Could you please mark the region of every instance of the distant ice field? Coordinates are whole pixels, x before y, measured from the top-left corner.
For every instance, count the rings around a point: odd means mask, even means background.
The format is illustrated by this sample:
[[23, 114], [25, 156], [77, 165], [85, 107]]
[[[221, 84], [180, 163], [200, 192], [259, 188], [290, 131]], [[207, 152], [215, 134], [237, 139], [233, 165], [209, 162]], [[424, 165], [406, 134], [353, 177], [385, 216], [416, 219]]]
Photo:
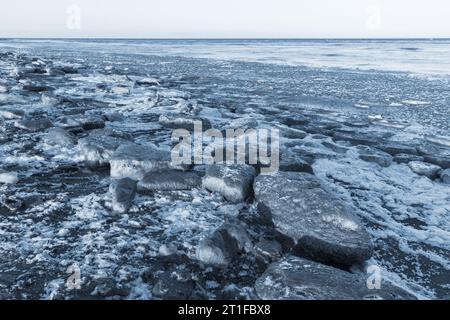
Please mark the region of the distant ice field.
[[122, 52], [158, 55], [165, 55], [267, 63], [282, 64], [323, 68], [336, 68], [408, 72], [416, 74], [450, 76], [450, 39], [400, 40], [61, 40], [44, 40], [16, 40], [2, 41], [4, 45], [30, 47], [39, 42], [44, 42], [50, 46], [59, 46], [63, 43], [76, 43], [85, 47], [90, 47], [94, 46], [100, 50], [113, 51], [120, 47]]

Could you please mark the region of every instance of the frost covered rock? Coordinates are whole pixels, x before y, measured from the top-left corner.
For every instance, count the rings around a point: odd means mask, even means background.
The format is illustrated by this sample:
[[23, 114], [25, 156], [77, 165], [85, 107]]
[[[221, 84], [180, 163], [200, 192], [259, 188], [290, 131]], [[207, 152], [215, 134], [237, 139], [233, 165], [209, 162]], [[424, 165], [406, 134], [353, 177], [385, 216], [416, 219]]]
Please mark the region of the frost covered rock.
[[197, 259], [203, 263], [212, 265], [220, 267], [226, 267], [230, 263], [237, 257], [238, 251], [238, 247], [236, 241], [223, 229], [217, 229], [213, 234], [206, 238], [201, 241], [197, 249], [196, 254]]
[[102, 118], [98, 117], [88, 117], [84, 118], [78, 119], [82, 126], [83, 130], [87, 130], [85, 131], [96, 129], [100, 129], [105, 127], [105, 122]]
[[108, 128], [104, 128], [100, 129], [94, 129], [89, 132], [89, 136], [108, 136], [118, 138], [129, 141], [131, 142], [133, 138], [130, 134], [114, 129]]
[[229, 166], [225, 165], [212, 165], [207, 168], [205, 177], [203, 179], [203, 186], [210, 191], [219, 193], [227, 200], [234, 203], [241, 202], [248, 198], [252, 192], [252, 185], [256, 172], [252, 166], [248, 165], [233, 165]]
[[0, 183], [5, 184], [16, 184], [18, 181], [18, 174], [15, 172], [8, 172], [4, 170], [0, 169]]
[[0, 109], [0, 118], [3, 118], [8, 120], [17, 119], [21, 119], [23, 118], [25, 114], [24, 111], [18, 109], [12, 108], [7, 108], [3, 107], [1, 108]]
[[55, 123], [56, 126], [59, 127], [66, 129], [80, 128], [81, 129], [83, 125], [82, 122], [72, 117], [61, 117], [60, 119], [59, 117]]
[[447, 170], [442, 170], [441, 174], [440, 172], [440, 177], [443, 183], [448, 184], [450, 184], [450, 169], [445, 169]]
[[262, 215], [272, 221], [277, 231], [293, 239], [296, 243], [295, 249], [298, 254], [309, 257], [318, 261], [343, 265], [352, 265], [369, 259], [372, 255], [373, 247], [370, 237], [362, 224], [344, 203], [333, 196], [327, 191], [323, 189], [319, 180], [311, 174], [287, 172], [280, 172], [275, 176], [257, 176], [254, 184], [255, 196], [258, 202], [258, 209]]
[[398, 154], [418, 155], [417, 149], [415, 147], [402, 144], [398, 143], [395, 143], [391, 142], [393, 143], [388, 143], [380, 146], [380, 149], [394, 156]]
[[444, 169], [450, 169], [450, 156], [443, 156], [425, 155], [424, 157], [426, 162], [439, 166]]
[[150, 77], [146, 78], [137, 79], [135, 83], [138, 85], [143, 86], [156, 86], [160, 85], [160, 84], [159, 80], [154, 78], [148, 78]]
[[427, 144], [423, 144], [417, 147], [419, 155], [423, 156], [426, 162], [437, 165], [444, 169], [450, 169], [450, 151], [448, 147], [438, 146], [434, 144], [429, 143]]
[[197, 259], [203, 263], [220, 267], [225, 268], [235, 259], [240, 252], [248, 252], [252, 250], [253, 244], [246, 230], [242, 225], [233, 223], [225, 223], [225, 224], [212, 233], [211, 235], [202, 240], [197, 248], [196, 255]]
[[110, 122], [114, 122], [123, 121], [125, 119], [123, 115], [121, 113], [117, 112], [109, 112], [111, 113], [106, 113], [104, 116], [105, 119]]
[[169, 256], [174, 255], [178, 253], [178, 249], [175, 245], [171, 244], [168, 245], [164, 244], [162, 245], [161, 245], [158, 251], [158, 253], [162, 256]]
[[136, 190], [136, 183], [134, 180], [127, 178], [121, 179], [112, 179], [110, 186], [110, 191], [112, 198], [112, 209], [114, 214], [124, 214], [128, 211], [135, 196]]
[[183, 190], [190, 190], [201, 185], [201, 177], [197, 173], [193, 172], [186, 172], [175, 170], [166, 170], [168, 171], [156, 172], [149, 172], [144, 175], [143, 179], [139, 181], [138, 186], [138, 190], [160, 191]]
[[185, 300], [189, 299], [195, 287], [195, 282], [188, 276], [181, 276], [176, 272], [172, 272], [168, 271], [156, 276], [156, 280], [153, 286], [152, 294], [164, 300]]
[[31, 131], [35, 131], [44, 130], [49, 128], [53, 126], [52, 122], [48, 119], [46, 118], [41, 118], [39, 119], [29, 119], [16, 121], [14, 125], [18, 128]]
[[424, 162], [413, 161], [408, 163], [409, 168], [416, 174], [428, 177], [429, 179], [433, 179], [437, 178], [441, 169], [439, 166], [431, 164]]
[[333, 136], [335, 140], [340, 141], [345, 141], [349, 142], [353, 145], [363, 145], [374, 146], [378, 145], [379, 141], [371, 135], [357, 132], [350, 133], [346, 132], [336, 132]]
[[294, 256], [286, 256], [279, 261], [270, 265], [266, 271], [255, 283], [255, 289], [258, 296], [264, 300], [379, 300], [405, 300], [416, 299], [415, 297], [404, 290], [382, 280], [380, 289], [368, 289], [368, 274], [355, 274]]
[[323, 141], [322, 144], [324, 146], [329, 149], [330, 149], [335, 152], [341, 154], [345, 154], [349, 149], [341, 145], [327, 141]]
[[281, 257], [283, 253], [283, 249], [281, 244], [278, 241], [274, 240], [263, 239], [256, 244], [254, 250], [256, 254], [266, 260], [273, 261], [277, 260]]
[[180, 115], [174, 114], [176, 115], [161, 115], [159, 119], [159, 123], [163, 126], [173, 129], [184, 129], [190, 131], [194, 131], [194, 126], [197, 122], [202, 124], [202, 131], [207, 130], [211, 128], [211, 124], [208, 119], [193, 117], [189, 115]]
[[79, 140], [78, 144], [80, 152], [84, 159], [87, 165], [91, 167], [99, 167], [108, 165], [113, 154], [119, 146], [127, 142], [128, 141], [120, 138], [102, 135], [90, 135], [86, 137]]
[[13, 196], [9, 197], [0, 197], [0, 207], [3, 206], [7, 208], [10, 212], [16, 212], [24, 206], [24, 202], [21, 200]]
[[170, 151], [161, 149], [153, 145], [140, 145], [132, 143], [126, 143], [128, 144], [121, 145], [112, 156], [110, 161], [111, 169], [111, 177], [118, 178], [128, 177], [135, 180], [141, 180], [147, 172], [152, 172], [162, 171], [170, 169], [182, 170], [186, 169], [186, 165], [178, 165], [172, 164]]
[[394, 161], [398, 163], [405, 164], [410, 163], [408, 162], [415, 161], [422, 162], [424, 161], [424, 157], [416, 155], [407, 154], [399, 153], [394, 156]]
[[111, 90], [111, 91], [113, 94], [122, 95], [126, 95], [130, 94], [130, 89], [125, 87], [113, 87]]
[[306, 117], [302, 115], [298, 115], [290, 114], [288, 115], [283, 115], [281, 119], [281, 122], [285, 125], [289, 127], [294, 126], [303, 125], [309, 122], [309, 119]]
[[75, 135], [72, 134], [61, 128], [51, 128], [47, 133], [44, 139], [45, 142], [50, 145], [56, 145], [64, 147], [73, 147], [76, 143], [76, 139]]
[[39, 85], [29, 84], [23, 86], [23, 90], [33, 92], [39, 93], [37, 92], [43, 92], [47, 91], [54, 90], [54, 88], [47, 86]]
[[226, 222], [221, 228], [225, 229], [230, 236], [236, 241], [238, 248], [240, 252], [250, 252], [253, 248], [253, 243], [244, 225], [243, 225], [239, 223], [234, 223]]
[[389, 154], [385, 152], [371, 148], [367, 146], [360, 146], [358, 147], [359, 157], [360, 159], [369, 162], [373, 162], [383, 167], [387, 167], [391, 165], [393, 160], [392, 156]]
[[296, 129], [292, 128], [283, 128], [280, 133], [281, 137], [289, 139], [302, 139], [306, 137], [307, 135], [307, 133], [301, 130]]
[[310, 164], [302, 158], [293, 154], [289, 153], [285, 153], [281, 156], [281, 160], [279, 164], [279, 170], [281, 171], [292, 172], [305, 172], [313, 174], [313, 170]]
[[55, 95], [46, 93], [43, 93], [41, 96], [41, 102], [46, 105], [49, 106], [56, 106], [60, 101]]

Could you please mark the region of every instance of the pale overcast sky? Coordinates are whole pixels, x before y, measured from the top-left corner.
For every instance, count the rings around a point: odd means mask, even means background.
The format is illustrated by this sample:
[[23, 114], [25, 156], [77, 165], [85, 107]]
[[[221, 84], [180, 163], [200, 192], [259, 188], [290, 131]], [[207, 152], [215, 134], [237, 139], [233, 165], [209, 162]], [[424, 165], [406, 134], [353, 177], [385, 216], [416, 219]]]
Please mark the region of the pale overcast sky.
[[445, 0], [277, 0], [58, 0], [0, 0], [0, 37], [96, 37], [171, 38], [242, 38], [281, 37], [285, 38], [350, 37], [450, 37], [450, 1]]

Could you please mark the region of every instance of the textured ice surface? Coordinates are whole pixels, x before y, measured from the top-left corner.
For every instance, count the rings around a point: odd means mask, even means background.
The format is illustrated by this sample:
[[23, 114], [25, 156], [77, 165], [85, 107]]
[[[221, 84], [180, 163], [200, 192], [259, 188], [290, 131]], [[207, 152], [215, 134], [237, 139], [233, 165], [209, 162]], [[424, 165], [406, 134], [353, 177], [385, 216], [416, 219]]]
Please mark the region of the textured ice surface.
[[[362, 274], [353, 274], [314, 262], [300, 258], [291, 256], [286, 256], [279, 261], [270, 265], [267, 271], [257, 280], [255, 285], [257, 293], [262, 299], [270, 300], [277, 299], [300, 300], [368, 300], [415, 299], [412, 294], [388, 283], [380, 286], [380, 288], [372, 290], [368, 289], [366, 277]], [[344, 286], [345, 290], [340, 289]]]
[[[189, 58], [191, 46], [178, 47], [166, 43], [161, 47], [132, 42], [114, 43], [106, 42], [2, 40], [0, 67], [1, 84], [8, 89], [0, 93], [0, 109], [15, 109], [0, 118], [0, 167], [8, 173], [17, 172], [20, 180], [14, 185], [0, 184], [0, 284], [0, 297], [5, 298], [99, 298], [144, 299], [159, 298], [157, 289], [178, 284], [165, 276], [169, 272], [184, 280], [188, 273], [196, 283], [192, 298], [255, 298], [254, 283], [268, 267], [251, 253], [242, 254], [224, 271], [202, 267], [195, 261], [198, 244], [231, 217], [245, 221], [251, 238], [270, 259], [279, 259], [280, 245], [267, 227], [261, 225], [254, 203], [231, 204], [220, 195], [197, 188], [191, 190], [161, 191], [136, 196], [127, 214], [111, 217], [113, 200], [109, 191], [110, 170], [91, 170], [85, 166], [79, 147], [46, 143], [47, 130], [29, 131], [14, 127], [15, 120], [50, 118], [55, 127], [62, 127], [82, 140], [97, 134], [79, 129], [89, 120], [88, 128], [103, 126], [126, 134], [138, 145], [153, 144], [168, 151], [171, 146], [171, 129], [159, 123], [160, 116], [181, 117], [185, 115], [209, 120], [214, 127], [276, 127], [286, 134], [283, 148], [289, 149], [293, 158], [311, 163], [315, 173], [331, 192], [352, 205], [375, 242], [374, 257], [367, 263], [379, 266], [383, 272], [383, 280], [392, 281], [422, 298], [449, 297], [449, 193], [449, 185], [417, 175], [404, 163], [382, 167], [377, 163], [360, 160], [357, 145], [361, 143], [389, 153], [384, 147], [392, 144], [422, 146], [420, 157], [444, 168], [449, 165], [448, 76], [420, 77], [405, 73], [301, 67], [308, 62], [292, 47], [277, 44], [277, 56], [283, 56], [285, 49], [300, 59], [292, 63], [268, 64], [265, 58], [256, 63], [249, 61], [275, 51], [271, 43], [256, 48], [257, 54], [239, 54], [253, 46], [228, 46], [221, 61], [219, 47], [209, 42], [201, 48], [208, 53], [208, 59]], [[54, 87], [54, 91], [44, 93], [25, 91], [19, 77], [31, 78], [34, 85]], [[77, 266], [81, 273], [81, 290], [68, 290], [67, 281]], [[326, 222], [348, 230], [354, 229], [353, 222], [330, 215], [324, 217]], [[327, 60], [329, 66], [342, 59], [322, 57], [308, 45], [301, 50], [311, 57]], [[39, 57], [39, 65], [28, 69], [18, 68], [16, 62], [31, 64], [32, 57]], [[410, 71], [410, 66], [420, 66], [409, 56], [399, 69]], [[422, 50], [440, 48], [435, 43], [415, 43]], [[107, 164], [114, 149], [96, 154]], [[385, 44], [401, 52], [396, 59], [412, 52], [400, 49], [397, 43]], [[430, 71], [430, 64], [426, 62], [417, 69]], [[350, 68], [358, 59], [346, 57]], [[333, 50], [345, 49], [345, 45], [332, 45]], [[442, 72], [447, 61], [437, 63]], [[8, 49], [22, 55], [4, 54]], [[121, 114], [124, 118], [107, 116], [114, 113]], [[394, 70], [390, 64], [383, 64], [383, 68]]]
[[278, 231], [290, 237], [296, 242], [298, 249], [302, 254], [322, 262], [334, 263], [342, 265], [351, 265], [363, 262], [372, 256], [372, 243], [362, 224], [352, 210], [339, 200], [330, 195], [321, 185], [320, 181], [310, 174], [291, 172], [285, 173], [281, 172], [273, 176], [257, 176], [254, 185], [255, 195], [260, 212], [273, 222]]

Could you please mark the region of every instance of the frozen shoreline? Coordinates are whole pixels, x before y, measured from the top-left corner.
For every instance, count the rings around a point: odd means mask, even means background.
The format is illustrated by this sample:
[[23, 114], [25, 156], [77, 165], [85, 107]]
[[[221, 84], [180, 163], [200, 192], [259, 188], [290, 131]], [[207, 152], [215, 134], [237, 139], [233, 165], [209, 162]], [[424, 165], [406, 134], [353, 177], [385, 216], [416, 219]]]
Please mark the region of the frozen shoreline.
[[[119, 54], [81, 53], [68, 47], [52, 53], [38, 48], [27, 53], [55, 63], [55, 69], [69, 71], [53, 75], [25, 75], [22, 83], [14, 75], [17, 56], [2, 58], [0, 68], [6, 82], [0, 108], [12, 108], [3, 120], [0, 133], [1, 168], [8, 172], [18, 172], [19, 183], [0, 185], [4, 202], [0, 208], [4, 262], [0, 267], [5, 287], [0, 288], [2, 297], [43, 298], [73, 297], [64, 287], [67, 267], [76, 262], [80, 265], [86, 286], [78, 297], [94, 296], [106, 298], [151, 298], [161, 271], [168, 268], [182, 276], [189, 272], [204, 292], [195, 291], [193, 298], [254, 297], [253, 283], [266, 270], [267, 262], [254, 264], [256, 257], [251, 254], [242, 256], [226, 275], [201, 268], [193, 260], [197, 244], [230, 218], [241, 220], [250, 226], [250, 235], [256, 244], [266, 230], [255, 221], [255, 202], [230, 204], [219, 195], [197, 187], [190, 191], [158, 192], [153, 196], [137, 195], [128, 213], [115, 220], [110, 219], [109, 171], [91, 171], [85, 167], [77, 147], [51, 145], [47, 144], [45, 126], [32, 132], [13, 126], [16, 120], [26, 117], [19, 111], [24, 111], [33, 118], [49, 118], [56, 126], [67, 125], [66, 117], [83, 118], [85, 128], [76, 134], [77, 139], [85, 136], [99, 123], [130, 136], [137, 143], [150, 143], [169, 148], [170, 130], [158, 121], [161, 114], [174, 113], [182, 117], [186, 112], [207, 119], [217, 128], [231, 125], [279, 126], [287, 133], [291, 129], [301, 130], [307, 136], [284, 139], [284, 146], [293, 152], [294, 163], [304, 158], [310, 160], [315, 173], [341, 200], [354, 206], [376, 244], [372, 262], [382, 267], [397, 284], [414, 291], [420, 297], [448, 297], [450, 187], [433, 175], [428, 178], [413, 172], [403, 158], [394, 157], [402, 153], [445, 166], [450, 155], [447, 137], [440, 137], [429, 130], [436, 125], [437, 133], [444, 134], [447, 107], [442, 104], [448, 97], [444, 90], [446, 82], [411, 79], [406, 76], [341, 74], [280, 67], [218, 61]], [[38, 92], [23, 90], [27, 83], [55, 88]], [[414, 118], [430, 111], [430, 107], [437, 115], [417, 123]], [[149, 85], [136, 85], [137, 81], [150, 76], [158, 81]], [[162, 252], [180, 251], [178, 258], [160, 256]], [[430, 92], [441, 93], [428, 99], [423, 99]], [[403, 103], [391, 110], [385, 104]], [[35, 281], [35, 289], [27, 289], [27, 283]], [[123, 117], [112, 118], [110, 114], [119, 114]], [[428, 110], [419, 102], [427, 102]], [[425, 146], [417, 155], [418, 146]]]

